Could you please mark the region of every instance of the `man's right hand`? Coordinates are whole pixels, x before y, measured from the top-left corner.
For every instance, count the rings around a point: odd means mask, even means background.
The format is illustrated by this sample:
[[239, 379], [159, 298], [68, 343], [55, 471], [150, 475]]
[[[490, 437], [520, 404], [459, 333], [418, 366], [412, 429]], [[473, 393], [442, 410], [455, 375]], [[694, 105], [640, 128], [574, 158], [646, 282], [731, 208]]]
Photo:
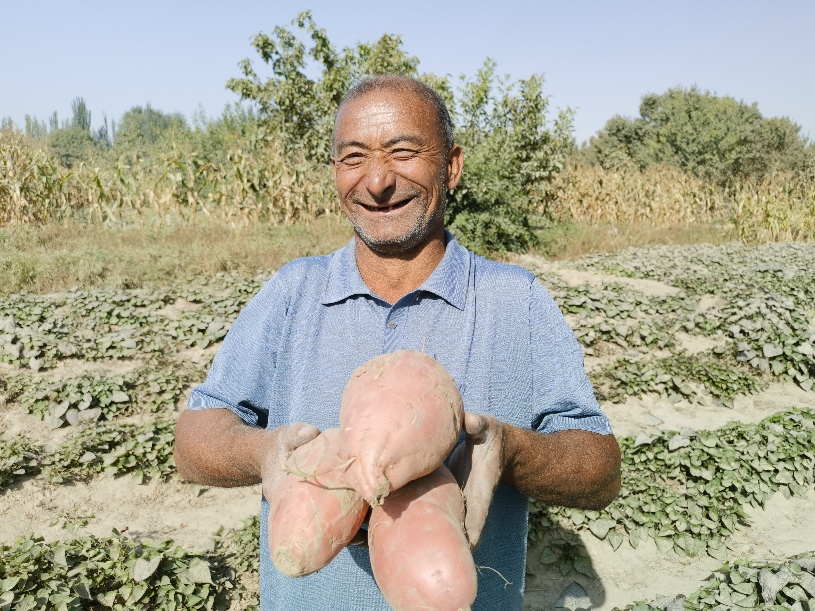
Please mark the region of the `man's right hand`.
[[279, 482], [286, 474], [286, 464], [289, 458], [297, 448], [315, 439], [320, 433], [319, 429], [306, 423], [298, 422], [290, 425], [278, 427], [266, 435], [261, 449], [262, 455], [260, 460], [261, 478], [263, 493], [267, 500], [271, 498]]
[[321, 432], [315, 427], [300, 422], [270, 430], [247, 425], [235, 414], [227, 409], [213, 408], [204, 410], [185, 410], [179, 418], [176, 428], [174, 455], [176, 466], [181, 476], [187, 480], [210, 486], [228, 487], [253, 485], [261, 483], [267, 499], [285, 472], [285, 463], [296, 448], [314, 439]]

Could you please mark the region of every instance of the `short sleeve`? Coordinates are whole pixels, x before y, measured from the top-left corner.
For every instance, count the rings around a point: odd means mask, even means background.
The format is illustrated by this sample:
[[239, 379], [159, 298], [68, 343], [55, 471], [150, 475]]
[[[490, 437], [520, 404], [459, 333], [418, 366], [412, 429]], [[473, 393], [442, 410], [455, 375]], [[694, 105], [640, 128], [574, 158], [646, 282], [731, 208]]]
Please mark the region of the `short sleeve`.
[[221, 347], [215, 357], [205, 382], [192, 390], [187, 409], [198, 410], [213, 408], [226, 408], [236, 414], [246, 423], [253, 426], [266, 427], [270, 410], [269, 398], [274, 396], [272, 386], [278, 348], [283, 325], [286, 317], [288, 296], [283, 275], [279, 273], [272, 277], [242, 311], [227, 334]]
[[601, 410], [584, 369], [583, 353], [573, 333], [555, 302], [538, 280], [533, 279], [530, 289], [530, 334], [532, 365], [534, 372], [534, 397], [537, 414], [533, 422], [533, 427], [544, 434], [570, 429], [580, 429], [606, 435], [612, 433], [609, 421]]

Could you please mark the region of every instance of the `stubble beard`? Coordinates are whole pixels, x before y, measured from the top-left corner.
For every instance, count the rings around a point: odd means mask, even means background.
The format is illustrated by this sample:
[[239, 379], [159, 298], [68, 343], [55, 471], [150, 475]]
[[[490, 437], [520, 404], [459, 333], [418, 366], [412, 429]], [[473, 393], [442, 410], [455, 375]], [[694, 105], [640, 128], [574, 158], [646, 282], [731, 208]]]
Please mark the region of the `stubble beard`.
[[[376, 238], [367, 232], [354, 214], [348, 215], [356, 234], [369, 249], [379, 255], [393, 257], [413, 252], [426, 243], [440, 227], [444, 228], [444, 218], [447, 192], [446, 187], [446, 167], [440, 177], [439, 203], [428, 217], [426, 211], [417, 217], [407, 232], [400, 236], [393, 238]], [[351, 200], [354, 205], [360, 205], [360, 202]]]
[[443, 226], [445, 203], [443, 199], [430, 216], [420, 215], [415, 221], [408, 231], [401, 235], [391, 238], [379, 238], [369, 234], [355, 216], [351, 216], [350, 219], [356, 234], [371, 251], [384, 256], [395, 256], [410, 253], [428, 241], [439, 225]]

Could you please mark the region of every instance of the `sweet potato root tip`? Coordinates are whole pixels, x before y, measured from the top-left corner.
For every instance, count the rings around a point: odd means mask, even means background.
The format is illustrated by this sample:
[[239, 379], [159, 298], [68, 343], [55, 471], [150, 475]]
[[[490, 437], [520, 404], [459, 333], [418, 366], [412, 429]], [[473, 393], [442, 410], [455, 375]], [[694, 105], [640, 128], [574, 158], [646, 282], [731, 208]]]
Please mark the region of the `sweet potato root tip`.
[[373, 508], [369, 528], [369, 545], [374, 575], [386, 601], [397, 611], [417, 611], [431, 609], [442, 611], [458, 611], [469, 608], [477, 595], [477, 571], [464, 533], [463, 518], [464, 507], [461, 491], [449, 470], [442, 466], [432, 473], [409, 483], [389, 495], [381, 506]]
[[364, 519], [368, 506], [358, 493], [350, 487], [345, 477], [343, 468], [348, 461], [341, 461], [338, 455], [339, 445], [339, 430], [329, 429], [294, 452], [287, 465], [289, 474], [285, 476], [269, 502], [269, 548], [273, 563], [280, 572], [293, 577], [307, 575], [327, 565], [355, 535]]
[[370, 505], [380, 505], [387, 495], [410, 481], [428, 474], [441, 464], [458, 440], [463, 420], [463, 404], [457, 385], [443, 366], [430, 356], [416, 351], [398, 351], [376, 357], [355, 370], [344, 392], [340, 414], [341, 455], [345, 458], [355, 456], [359, 458], [345, 470], [348, 481]]

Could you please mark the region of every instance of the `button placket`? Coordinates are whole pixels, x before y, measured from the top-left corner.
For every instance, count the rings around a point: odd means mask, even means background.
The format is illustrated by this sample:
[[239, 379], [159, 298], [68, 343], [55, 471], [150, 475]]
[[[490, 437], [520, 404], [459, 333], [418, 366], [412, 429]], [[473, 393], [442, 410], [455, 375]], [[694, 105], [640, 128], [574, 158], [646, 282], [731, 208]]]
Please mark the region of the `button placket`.
[[405, 315], [405, 307], [402, 305], [396, 305], [391, 310], [386, 318], [384, 338], [384, 348], [385, 352], [391, 352], [398, 349], [401, 345], [403, 332], [402, 325]]

